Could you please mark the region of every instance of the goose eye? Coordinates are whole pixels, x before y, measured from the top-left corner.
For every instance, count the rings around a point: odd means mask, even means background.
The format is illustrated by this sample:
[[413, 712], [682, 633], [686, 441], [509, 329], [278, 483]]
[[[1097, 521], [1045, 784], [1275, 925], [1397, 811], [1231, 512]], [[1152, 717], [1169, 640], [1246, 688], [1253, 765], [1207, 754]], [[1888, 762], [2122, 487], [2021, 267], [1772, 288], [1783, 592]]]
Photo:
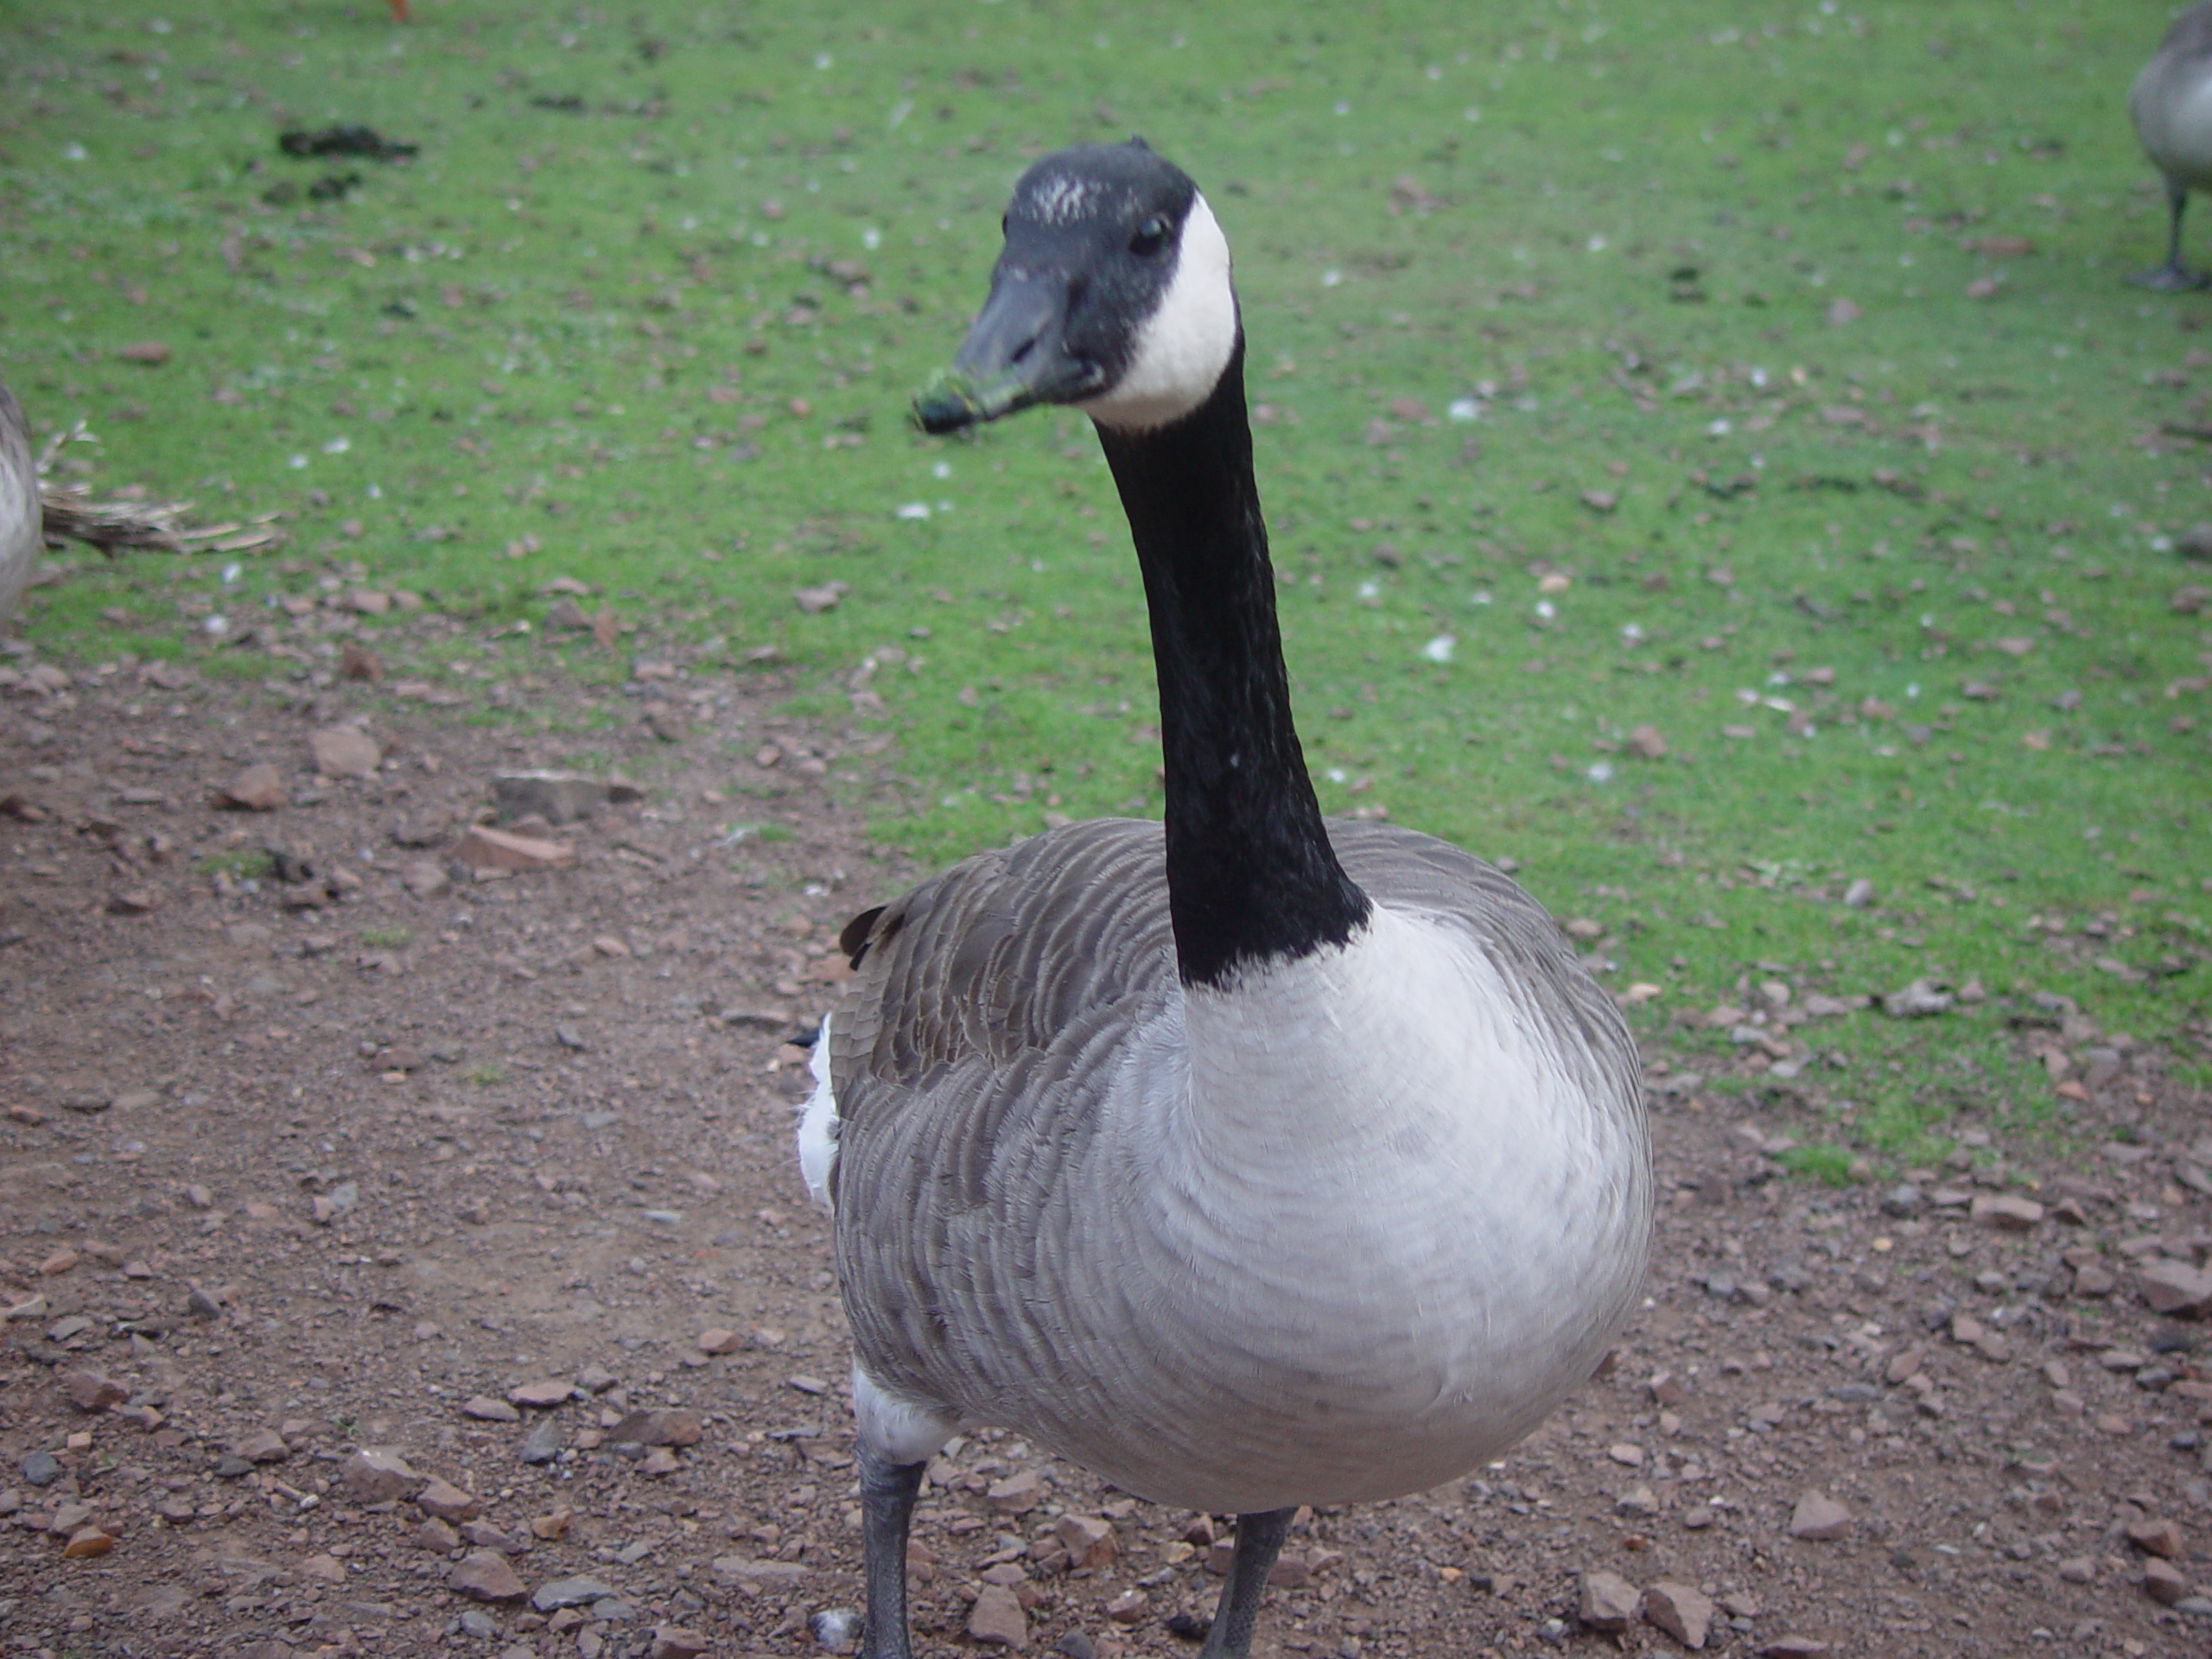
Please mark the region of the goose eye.
[[1141, 223], [1131, 238], [1129, 248], [1133, 253], [1141, 256], [1148, 256], [1156, 252], [1164, 245], [1168, 235], [1168, 226], [1163, 216], [1154, 213]]

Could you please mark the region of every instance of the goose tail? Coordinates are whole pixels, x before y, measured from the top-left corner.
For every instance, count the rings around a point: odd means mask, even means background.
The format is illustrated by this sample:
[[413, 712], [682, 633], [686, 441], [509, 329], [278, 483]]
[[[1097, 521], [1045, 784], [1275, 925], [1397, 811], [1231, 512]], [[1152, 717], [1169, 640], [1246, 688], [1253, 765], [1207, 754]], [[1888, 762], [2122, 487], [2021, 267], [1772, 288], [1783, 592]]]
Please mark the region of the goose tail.
[[830, 1017], [825, 1015], [812, 1046], [810, 1068], [816, 1086], [804, 1108], [798, 1133], [798, 1154], [802, 1174], [815, 1202], [834, 1213], [832, 1190], [840, 1122], [830, 1074]]

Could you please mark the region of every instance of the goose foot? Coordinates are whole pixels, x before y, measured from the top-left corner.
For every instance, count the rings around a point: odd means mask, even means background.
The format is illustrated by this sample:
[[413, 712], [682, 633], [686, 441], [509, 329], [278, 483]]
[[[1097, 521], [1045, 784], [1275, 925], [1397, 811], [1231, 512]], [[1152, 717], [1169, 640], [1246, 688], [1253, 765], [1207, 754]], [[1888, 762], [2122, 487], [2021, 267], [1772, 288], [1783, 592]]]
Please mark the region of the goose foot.
[[2165, 180], [2170, 208], [2170, 232], [2168, 253], [2163, 265], [2130, 279], [2139, 285], [2161, 291], [2188, 291], [2205, 287], [2212, 278], [2190, 273], [2184, 266], [2182, 256], [2182, 231], [2188, 195], [2187, 187], [2170, 175]]
[[921, 1461], [900, 1465], [879, 1456], [863, 1443], [857, 1447], [862, 1513], [866, 1615], [858, 1659], [912, 1659], [906, 1598], [906, 1550], [912, 1514], [926, 1465]]
[[1198, 1659], [1245, 1659], [1253, 1635], [1262, 1593], [1296, 1510], [1288, 1508], [1238, 1516], [1234, 1548], [1228, 1577]]
[[2129, 279], [2136, 285], [2160, 291], [2193, 291], [2212, 285], [2212, 276], [2192, 272], [2177, 264], [2170, 264], [2139, 274]]

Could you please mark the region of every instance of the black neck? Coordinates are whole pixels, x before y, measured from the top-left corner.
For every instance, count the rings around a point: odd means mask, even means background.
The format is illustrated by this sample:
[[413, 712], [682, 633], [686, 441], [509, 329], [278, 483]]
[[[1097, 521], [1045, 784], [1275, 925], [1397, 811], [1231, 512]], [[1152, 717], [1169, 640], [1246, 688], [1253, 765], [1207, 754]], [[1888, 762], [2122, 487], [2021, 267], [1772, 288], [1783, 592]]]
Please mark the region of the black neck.
[[1165, 767], [1166, 874], [1180, 975], [1185, 984], [1224, 985], [1240, 966], [1345, 943], [1369, 912], [1368, 899], [1342, 870], [1329, 843], [1292, 720], [1265, 529], [1255, 482], [1240, 343], [1214, 394], [1189, 416], [1155, 431], [1133, 433], [1098, 428], [1128, 518], [1146, 587], [1158, 681]]

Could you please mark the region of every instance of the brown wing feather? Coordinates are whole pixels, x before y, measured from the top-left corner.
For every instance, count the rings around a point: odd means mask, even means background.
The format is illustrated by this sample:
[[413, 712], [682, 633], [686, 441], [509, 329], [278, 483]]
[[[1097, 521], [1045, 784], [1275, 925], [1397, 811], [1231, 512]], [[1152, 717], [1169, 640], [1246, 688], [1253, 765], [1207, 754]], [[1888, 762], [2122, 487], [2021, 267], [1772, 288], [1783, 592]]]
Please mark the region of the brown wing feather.
[[946, 1068], [973, 1058], [1003, 1066], [1026, 1051], [1046, 1046], [1088, 1009], [1123, 1003], [1134, 994], [1163, 995], [1173, 976], [1160, 824], [1130, 820], [1096, 820], [1074, 824], [963, 861], [873, 913], [857, 938], [858, 919], [842, 941], [859, 971], [833, 1024], [832, 1082], [846, 1135], [868, 1115], [870, 1083], [914, 1090]]

